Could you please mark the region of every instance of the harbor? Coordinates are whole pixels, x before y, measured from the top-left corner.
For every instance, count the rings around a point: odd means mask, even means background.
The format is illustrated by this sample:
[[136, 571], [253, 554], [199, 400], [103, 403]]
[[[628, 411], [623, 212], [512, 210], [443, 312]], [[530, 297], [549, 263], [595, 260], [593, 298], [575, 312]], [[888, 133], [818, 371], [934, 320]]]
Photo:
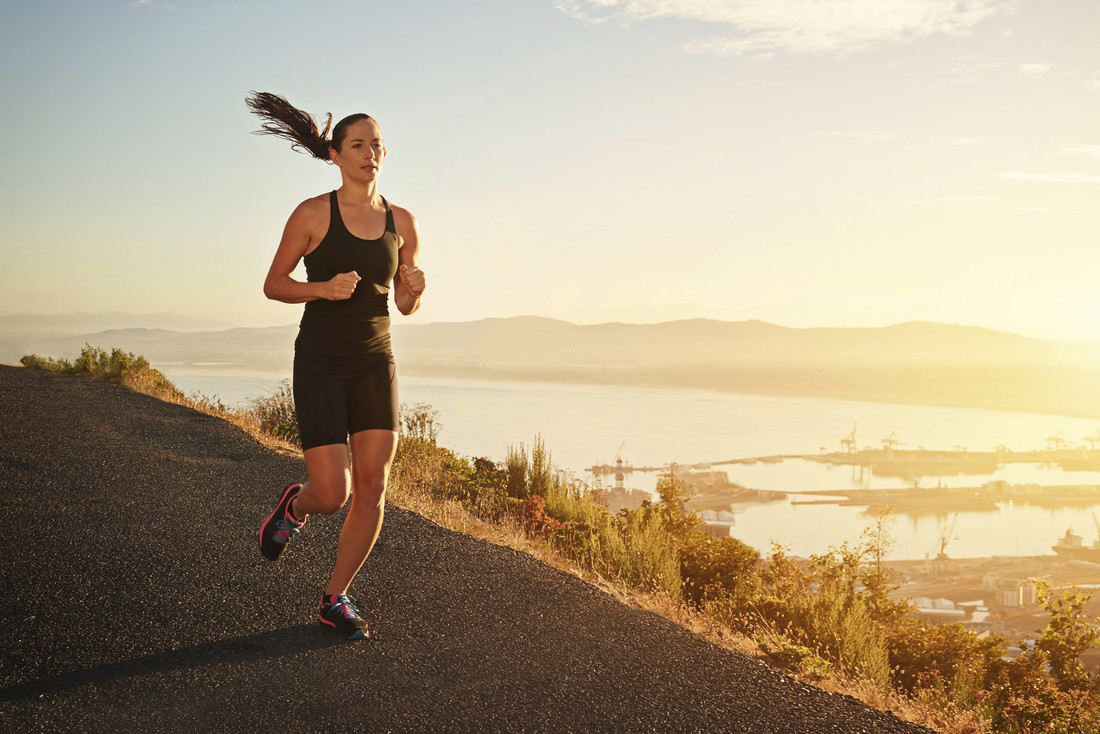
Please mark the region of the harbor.
[[[981, 486], [921, 489], [923, 480], [947, 477], [988, 475], [1012, 464], [1030, 464], [1072, 472], [1100, 472], [1100, 429], [1074, 444], [1061, 431], [1046, 439], [1046, 448], [1016, 451], [1001, 443], [988, 450], [975, 451], [958, 444], [949, 449], [906, 448], [895, 431], [881, 440], [881, 447], [859, 447], [856, 436], [858, 424], [854, 424], [850, 433], [839, 440], [840, 450], [836, 451], [823, 447], [816, 453], [769, 454], [690, 463], [671, 462], [662, 466], [634, 466], [622, 457], [625, 442], [620, 445], [613, 462], [589, 466], [585, 471], [601, 483], [611, 477], [616, 488], [623, 488], [627, 479], [636, 473], [673, 473], [696, 484], [704, 477], [702, 489], [709, 491], [723, 488], [714, 467], [737, 467], [800, 461], [811, 462], [834, 467], [851, 467], [863, 484], [870, 476], [898, 478], [911, 485], [909, 493], [890, 491], [888, 495], [871, 489], [845, 489], [809, 488], [793, 492], [801, 495], [842, 496], [842, 500], [816, 500], [823, 503], [833, 501], [879, 506], [882, 501], [922, 504], [941, 502], [987, 506], [989, 502], [1010, 501], [1100, 502], [1100, 485], [1067, 484], [1063, 485], [1013, 484], [1003, 481], [984, 482]], [[726, 490], [741, 491], [749, 488], [729, 482], [727, 477]]]
[[809, 554], [857, 537], [869, 514], [888, 507], [899, 522], [896, 558], [917, 560], [938, 555], [934, 542], [951, 519], [958, 518], [964, 535], [959, 545], [967, 557], [1054, 555], [1056, 542], [1068, 531], [1092, 528], [1091, 509], [1100, 504], [1100, 453], [1095, 432], [1076, 445], [1058, 431], [1040, 448], [1014, 450], [1002, 445], [987, 451], [972, 451], [958, 444], [948, 449], [906, 448], [893, 432], [876, 447], [858, 447], [854, 427], [836, 450], [820, 449], [818, 453], [766, 453], [717, 461], [636, 466], [627, 461], [621, 444], [614, 461], [588, 467], [609, 509], [613, 512], [655, 500], [656, 473], [670, 473], [692, 486], [687, 508], [700, 514], [712, 535], [738, 537], [764, 553], [777, 540], [797, 554]]
[[[929, 624], [959, 624], [977, 634], [998, 634], [1009, 640], [1028, 639], [1045, 626], [1047, 618], [1037, 599], [1036, 582], [1044, 582], [1055, 588], [1100, 589], [1100, 521], [1091, 508], [1100, 504], [1100, 483], [1060, 484], [1014, 483], [996, 479], [972, 486], [943, 486], [944, 477], [987, 475], [1008, 464], [1033, 464], [1060, 471], [1100, 471], [1100, 453], [1094, 440], [1085, 446], [1069, 446], [1060, 438], [1044, 449], [1014, 452], [1002, 447], [992, 451], [972, 452], [958, 446], [949, 451], [901, 449], [887, 441], [881, 449], [855, 449], [809, 455], [770, 455], [694, 464], [670, 464], [663, 467], [632, 467], [622, 459], [621, 447], [614, 463], [589, 468], [594, 475], [614, 480], [603, 489], [611, 510], [639, 504], [653, 495], [626, 487], [633, 473], [669, 472], [690, 484], [693, 495], [685, 507], [703, 518], [707, 532], [716, 537], [731, 536], [748, 542], [746, 531], [760, 524], [745, 522], [745, 518], [771, 505], [773, 513], [784, 505], [792, 509], [829, 506], [859, 508], [867, 514], [889, 507], [894, 516], [933, 517], [937, 527], [933, 542], [909, 560], [890, 560], [887, 565], [897, 574], [898, 586], [892, 597], [909, 600], [913, 614]], [[989, 517], [1020, 508], [1057, 508], [1072, 507], [1091, 516], [1089, 538], [1067, 527], [1062, 535], [1049, 537], [1044, 554], [1026, 555], [991, 552], [983, 556], [953, 557], [955, 547], [966, 534], [975, 532], [974, 523], [960, 522], [960, 517]], [[909, 486], [890, 489], [850, 488], [773, 491], [733, 483], [723, 466], [779, 465], [791, 461], [806, 461], [838, 467], [850, 466], [863, 482], [871, 476], [900, 478]], [[1094, 668], [1100, 663], [1100, 650], [1091, 650], [1084, 661]], [[1088, 614], [1100, 615], [1100, 597], [1089, 602]], [[1009, 644], [1008, 655], [1018, 655], [1022, 650]], [[751, 542], [763, 556], [767, 549], [759, 542]], [[1001, 524], [987, 519], [984, 531]], [[923, 481], [935, 481], [937, 486], [921, 487]], [[806, 562], [796, 552], [795, 561]]]
[[1002, 481], [992, 481], [977, 487], [944, 487], [883, 490], [867, 489], [845, 490], [816, 490], [801, 492], [791, 492], [793, 504], [832, 504], [858, 506], [876, 509], [889, 506], [899, 511], [923, 508], [950, 510], [968, 509], [983, 511], [996, 511], [1001, 503], [1008, 502], [1056, 507], [1072, 504], [1086, 506], [1100, 504], [1100, 485], [1062, 485], [1012, 484]]
[[662, 466], [635, 467], [619, 458], [613, 463], [593, 465], [585, 470], [598, 477], [670, 471], [706, 471], [718, 466], [773, 464], [795, 460], [802, 460], [837, 466], [850, 466], [879, 475], [912, 479], [941, 476], [989, 474], [1008, 464], [1036, 464], [1059, 468], [1068, 471], [1100, 471], [1100, 452], [1095, 437], [1089, 437], [1090, 445], [1069, 447], [1062, 445], [1043, 449], [1015, 451], [1002, 447], [987, 451], [971, 451], [960, 445], [949, 450], [903, 449], [890, 445], [891, 439], [884, 439], [884, 448], [866, 448], [847, 451], [828, 451], [824, 449], [815, 454], [778, 454], [724, 459], [686, 464], [673, 463]]

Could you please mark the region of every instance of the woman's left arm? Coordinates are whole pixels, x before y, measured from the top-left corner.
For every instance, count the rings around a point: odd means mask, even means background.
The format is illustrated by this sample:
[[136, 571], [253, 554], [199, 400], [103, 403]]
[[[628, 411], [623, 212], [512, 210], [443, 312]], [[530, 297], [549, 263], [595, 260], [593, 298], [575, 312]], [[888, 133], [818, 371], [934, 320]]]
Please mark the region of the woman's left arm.
[[392, 206], [395, 224], [400, 240], [398, 254], [398, 271], [394, 281], [394, 302], [401, 314], [410, 315], [420, 307], [420, 298], [426, 286], [424, 274], [417, 265], [419, 250], [419, 236], [416, 221], [410, 212], [400, 207]]

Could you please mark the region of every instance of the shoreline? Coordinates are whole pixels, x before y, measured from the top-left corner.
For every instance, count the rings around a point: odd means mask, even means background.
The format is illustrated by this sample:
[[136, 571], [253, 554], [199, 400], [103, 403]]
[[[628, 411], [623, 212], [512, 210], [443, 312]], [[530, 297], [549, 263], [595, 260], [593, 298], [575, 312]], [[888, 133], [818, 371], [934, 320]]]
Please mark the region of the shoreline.
[[[1069, 403], [1029, 402], [1011, 403], [1002, 397], [986, 400], [959, 395], [951, 397], [895, 392], [869, 394], [855, 389], [815, 389], [792, 382], [783, 384], [763, 384], [747, 381], [732, 385], [725, 383], [704, 383], [658, 379], [664, 372], [623, 368], [564, 368], [512, 365], [487, 365], [423, 363], [403, 360], [398, 366], [399, 376], [438, 379], [449, 379], [493, 383], [497, 382], [665, 390], [687, 390], [697, 393], [813, 399], [874, 404], [982, 410], [1055, 416], [1078, 419], [1100, 420], [1100, 405], [1073, 408]], [[282, 369], [227, 362], [212, 364], [156, 361], [151, 364], [163, 372], [178, 371], [190, 374], [221, 373], [240, 376], [253, 375], [289, 376], [292, 372], [289, 363]]]

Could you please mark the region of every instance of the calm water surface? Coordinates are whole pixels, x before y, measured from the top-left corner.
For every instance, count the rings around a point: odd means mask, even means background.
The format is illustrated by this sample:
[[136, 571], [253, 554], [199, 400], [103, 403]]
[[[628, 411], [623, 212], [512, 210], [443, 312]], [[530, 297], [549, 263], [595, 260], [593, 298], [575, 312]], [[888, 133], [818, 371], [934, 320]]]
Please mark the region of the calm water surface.
[[[543, 437], [556, 465], [585, 478], [585, 467], [614, 461], [617, 452], [635, 467], [660, 467], [672, 462], [691, 464], [776, 454], [813, 454], [840, 449], [840, 441], [855, 428], [859, 447], [877, 447], [892, 433], [908, 448], [950, 449], [957, 446], [986, 451], [1001, 443], [1013, 450], [1038, 449], [1060, 432], [1073, 444], [1096, 433], [1100, 422], [1062, 416], [823, 399], [741, 395], [684, 389], [621, 387], [403, 377], [400, 386], [402, 403], [429, 402], [441, 415], [440, 442], [460, 454], [503, 460], [509, 445], [530, 444], [537, 433]], [[956, 557], [1051, 554], [1050, 546], [1070, 527], [1090, 541], [1097, 536], [1092, 506], [1050, 507], [1004, 503], [995, 511], [896, 515], [896, 558], [921, 558], [936, 549], [944, 527], [954, 521], [956, 532], [949, 540], [948, 554]], [[861, 507], [794, 504], [789, 501], [735, 507], [733, 535], [764, 551], [774, 539], [800, 555], [823, 551], [845, 540], [854, 540], [867, 522]], [[913, 483], [898, 478], [861, 475], [848, 467], [831, 467], [797, 459], [774, 464], [715, 466], [729, 474], [730, 480], [749, 487], [788, 491], [862, 488], [904, 488]], [[235, 405], [252, 396], [269, 394], [283, 375], [268, 373], [231, 373], [167, 368], [164, 372], [185, 392], [199, 391]], [[992, 479], [1043, 484], [1100, 484], [1099, 472], [1067, 472], [1039, 465], [1011, 465], [993, 474], [920, 478], [920, 486], [977, 486]], [[637, 471], [627, 477], [626, 485], [651, 491], [657, 474]]]

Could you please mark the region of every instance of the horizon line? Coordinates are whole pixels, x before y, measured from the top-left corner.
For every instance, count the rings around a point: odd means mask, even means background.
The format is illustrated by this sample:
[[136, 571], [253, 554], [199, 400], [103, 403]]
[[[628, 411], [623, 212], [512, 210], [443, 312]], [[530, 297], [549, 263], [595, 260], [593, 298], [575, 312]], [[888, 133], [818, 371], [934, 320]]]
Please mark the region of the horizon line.
[[[441, 320], [410, 324], [395, 322], [394, 327], [474, 324], [480, 322], [528, 319], [559, 323], [580, 328], [615, 326], [659, 326], [697, 322], [737, 325], [755, 324], [793, 331], [829, 330], [833, 331], [882, 330], [913, 325], [923, 325], [986, 331], [1045, 342], [1077, 344], [1100, 344], [1100, 338], [1058, 338], [1034, 336], [1017, 331], [977, 324], [939, 321], [927, 319], [910, 319], [878, 325], [834, 325], [794, 326], [758, 318], [726, 319], [703, 316], [676, 318], [653, 321], [631, 321], [613, 320], [581, 323], [564, 318], [527, 313], [505, 316], [487, 316], [463, 320]], [[126, 329], [160, 329], [182, 333], [211, 333], [241, 329], [260, 329], [297, 327], [297, 320], [279, 324], [257, 325], [240, 325], [211, 316], [191, 315], [167, 311], [145, 313], [114, 310], [97, 312], [79, 311], [48, 313], [25, 312], [0, 314], [0, 320], [23, 318], [40, 318], [51, 319], [129, 317], [146, 319], [155, 318], [173, 318], [224, 324], [224, 328], [187, 330], [148, 326], [110, 327], [101, 331], [112, 331]]]

